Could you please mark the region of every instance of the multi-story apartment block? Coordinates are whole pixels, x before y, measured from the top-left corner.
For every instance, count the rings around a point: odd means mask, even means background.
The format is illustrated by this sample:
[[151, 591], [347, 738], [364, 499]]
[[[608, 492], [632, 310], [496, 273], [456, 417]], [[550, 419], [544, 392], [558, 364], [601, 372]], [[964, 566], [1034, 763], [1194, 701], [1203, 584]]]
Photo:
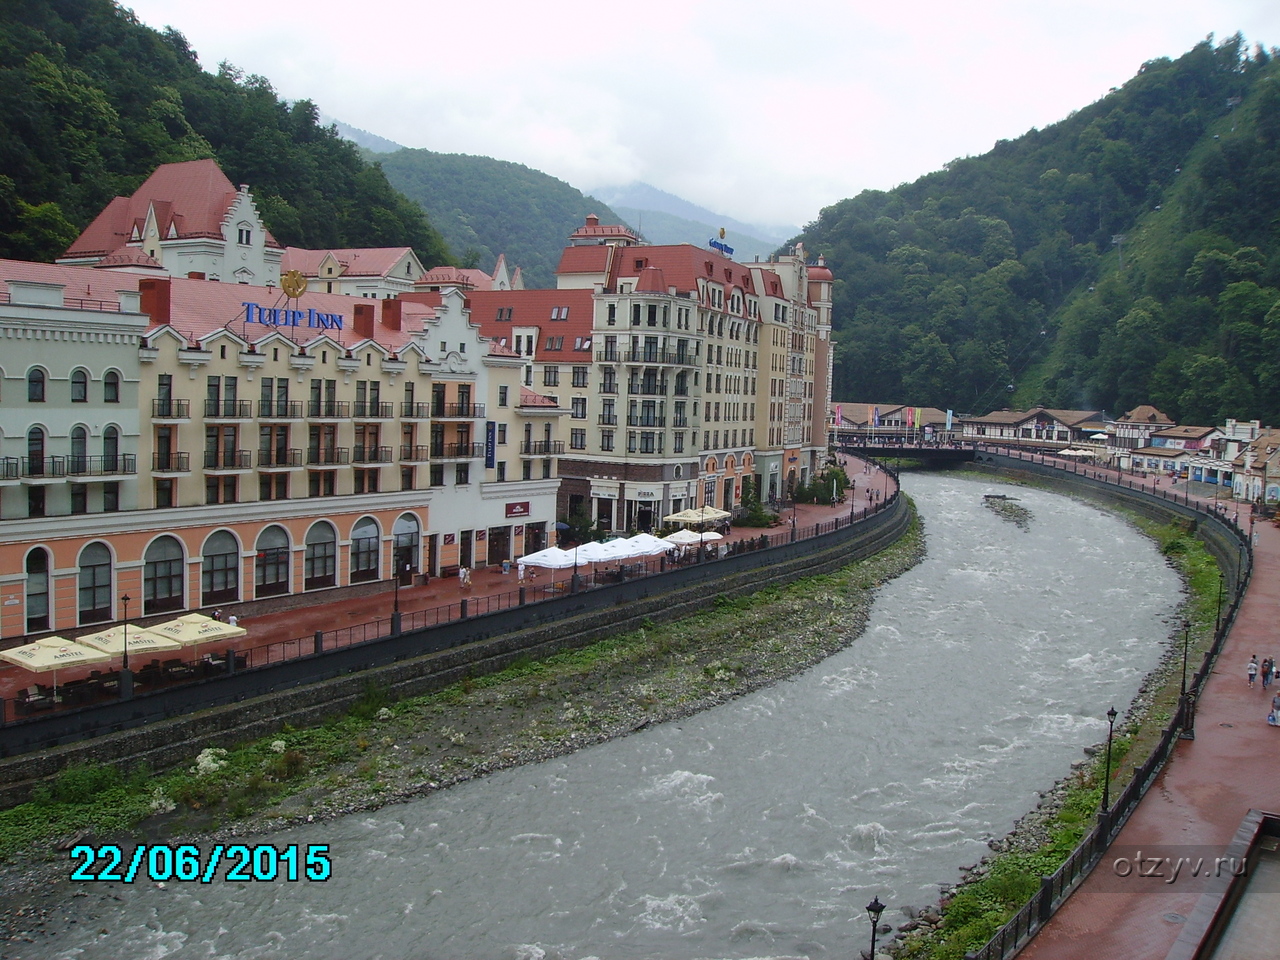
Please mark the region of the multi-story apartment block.
[[[558, 269], [555, 291], [468, 291], [468, 303], [486, 335], [525, 358], [525, 385], [554, 397], [568, 412], [568, 446], [560, 463], [562, 514], [584, 509], [601, 529], [651, 529], [666, 514], [702, 504], [730, 510], [741, 502], [744, 479], [750, 478], [762, 496], [782, 496], [814, 475], [826, 450], [826, 407], [830, 386], [831, 272], [823, 265], [807, 266], [801, 251], [765, 264], [740, 265], [720, 254], [688, 245], [646, 246], [625, 227], [602, 225], [593, 216], [571, 237]], [[431, 304], [431, 293], [413, 296]]]

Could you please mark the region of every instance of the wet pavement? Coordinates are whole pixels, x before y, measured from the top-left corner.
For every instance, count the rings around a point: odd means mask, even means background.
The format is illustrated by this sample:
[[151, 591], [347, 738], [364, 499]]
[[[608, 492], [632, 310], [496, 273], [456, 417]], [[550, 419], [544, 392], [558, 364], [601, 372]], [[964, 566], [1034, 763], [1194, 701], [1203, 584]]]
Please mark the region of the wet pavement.
[[[313, 603], [293, 609], [240, 618], [238, 625], [247, 629], [247, 635], [235, 641], [220, 641], [201, 645], [198, 656], [230, 649], [246, 655], [250, 666], [311, 651], [315, 632], [353, 628], [351, 640], [358, 641], [364, 634], [359, 625], [365, 625], [369, 637], [389, 633], [389, 621], [397, 602], [406, 630], [415, 627], [414, 614], [428, 623], [436, 618], [425, 612], [453, 605], [452, 616], [457, 617], [459, 600], [467, 599], [473, 613], [490, 605], [515, 606], [521, 585], [515, 564], [505, 575], [499, 565], [472, 569], [470, 587], [464, 587], [456, 576], [438, 577], [398, 588], [398, 599], [388, 580], [385, 590], [371, 595], [328, 601], [323, 593], [315, 594]], [[854, 458], [849, 458], [849, 473], [855, 485], [852, 497], [842, 505], [800, 504], [780, 510], [783, 523], [771, 528], [734, 527], [719, 546], [759, 537], [763, 532], [775, 536], [788, 532], [793, 518], [801, 535], [815, 524], [849, 516], [851, 507], [861, 512], [868, 504], [866, 492], [870, 486], [882, 501], [886, 490], [894, 489], [894, 480], [876, 469], [865, 474]], [[53, 684], [52, 673], [36, 674], [0, 660], [0, 697], [5, 701], [6, 719], [15, 720], [14, 698], [29, 686]], [[530, 603], [569, 581], [573, 570], [540, 570], [523, 584]], [[109, 662], [58, 671], [58, 685], [86, 677], [94, 670], [104, 673], [120, 668], [119, 657]], [[161, 655], [161, 660], [197, 658], [188, 648]], [[135, 672], [154, 657], [152, 653], [143, 658], [132, 657]], [[236, 613], [236, 604], [222, 605], [224, 617]], [[67, 633], [71, 636], [104, 628], [97, 626]], [[326, 636], [326, 645], [333, 646], [334, 640]], [[448, 619], [447, 608], [440, 615]], [[584, 564], [580, 572], [590, 569]]]

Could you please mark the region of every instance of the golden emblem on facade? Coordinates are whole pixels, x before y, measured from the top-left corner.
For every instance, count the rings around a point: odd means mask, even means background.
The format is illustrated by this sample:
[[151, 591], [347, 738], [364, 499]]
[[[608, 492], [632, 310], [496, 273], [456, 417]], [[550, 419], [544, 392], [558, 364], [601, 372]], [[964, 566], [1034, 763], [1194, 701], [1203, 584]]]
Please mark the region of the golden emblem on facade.
[[295, 299], [307, 290], [307, 279], [299, 270], [291, 270], [281, 276], [281, 288], [288, 297]]

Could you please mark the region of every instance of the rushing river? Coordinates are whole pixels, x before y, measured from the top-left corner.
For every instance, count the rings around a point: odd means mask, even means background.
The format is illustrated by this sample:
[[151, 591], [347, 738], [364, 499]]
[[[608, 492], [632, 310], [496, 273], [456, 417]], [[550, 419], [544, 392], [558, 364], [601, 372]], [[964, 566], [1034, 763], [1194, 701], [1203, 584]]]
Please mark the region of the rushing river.
[[[926, 525], [928, 556], [923, 563], [881, 589], [865, 636], [801, 676], [706, 712], [545, 763], [500, 772], [417, 801], [277, 835], [275, 843], [331, 843], [334, 868], [328, 883], [117, 885], [73, 902], [77, 924], [38, 945], [41, 955], [66, 957], [415, 958], [419, 960], [848, 957], [870, 942], [864, 905], [875, 895], [891, 907], [884, 919], [900, 924], [902, 904], [924, 905], [986, 851], [985, 838], [1005, 833], [1088, 745], [1106, 737], [1106, 708], [1125, 709], [1144, 674], [1157, 664], [1182, 587], [1151, 544], [1114, 516], [1065, 497], [939, 474], [905, 478]], [[1025, 532], [981, 505], [984, 492], [1009, 492], [1034, 515]]]

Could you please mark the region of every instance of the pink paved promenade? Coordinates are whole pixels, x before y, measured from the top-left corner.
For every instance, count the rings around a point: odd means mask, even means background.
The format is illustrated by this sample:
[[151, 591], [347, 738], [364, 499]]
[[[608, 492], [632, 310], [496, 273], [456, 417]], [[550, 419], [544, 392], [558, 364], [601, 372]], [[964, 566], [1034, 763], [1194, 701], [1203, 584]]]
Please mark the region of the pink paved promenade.
[[[199, 652], [221, 652], [231, 648], [246, 655], [249, 666], [310, 652], [314, 632], [353, 628], [348, 642], [388, 634], [395, 596], [389, 584], [383, 592], [356, 598], [324, 601], [324, 594], [318, 594], [313, 605], [241, 619], [239, 625], [248, 629], [248, 635], [236, 641], [210, 643]], [[520, 584], [514, 565], [506, 575], [499, 566], [474, 569], [470, 588], [463, 588], [457, 577], [438, 577], [399, 589], [398, 602], [406, 630], [415, 627], [414, 613], [434, 623], [434, 616], [425, 612], [452, 606], [452, 616], [457, 617], [459, 601], [466, 598], [473, 613], [488, 609], [490, 604], [517, 605]], [[795, 524], [802, 534], [816, 524], [850, 516], [851, 506], [859, 511], [869, 505], [865, 493], [869, 485], [879, 491], [881, 500], [896, 487], [892, 478], [877, 470], [864, 475], [861, 461], [850, 456], [847, 467], [856, 487], [850, 502], [832, 506], [799, 503], [794, 510]], [[52, 674], [36, 674], [0, 660], [0, 696], [5, 702], [7, 720], [16, 718], [14, 699], [27, 686], [52, 683]], [[720, 542], [721, 546], [759, 537], [763, 533], [783, 537], [790, 529], [793, 511], [790, 507], [780, 511], [784, 524], [767, 529], [736, 527]], [[536, 581], [525, 581], [528, 602], [543, 598], [550, 584], [566, 584], [573, 570], [539, 570]], [[57, 680], [60, 685], [89, 676], [92, 669], [109, 670], [120, 667], [119, 658], [103, 664], [59, 671]], [[136, 671], [153, 658], [150, 654], [144, 658], [131, 657], [131, 667]], [[191, 658], [189, 651], [176, 651], [165, 656]], [[236, 612], [235, 604], [223, 607], [226, 615]], [[584, 564], [580, 572], [587, 575], [589, 567]], [[326, 645], [335, 641], [326, 636]], [[92, 632], [87, 629], [70, 633]]]

